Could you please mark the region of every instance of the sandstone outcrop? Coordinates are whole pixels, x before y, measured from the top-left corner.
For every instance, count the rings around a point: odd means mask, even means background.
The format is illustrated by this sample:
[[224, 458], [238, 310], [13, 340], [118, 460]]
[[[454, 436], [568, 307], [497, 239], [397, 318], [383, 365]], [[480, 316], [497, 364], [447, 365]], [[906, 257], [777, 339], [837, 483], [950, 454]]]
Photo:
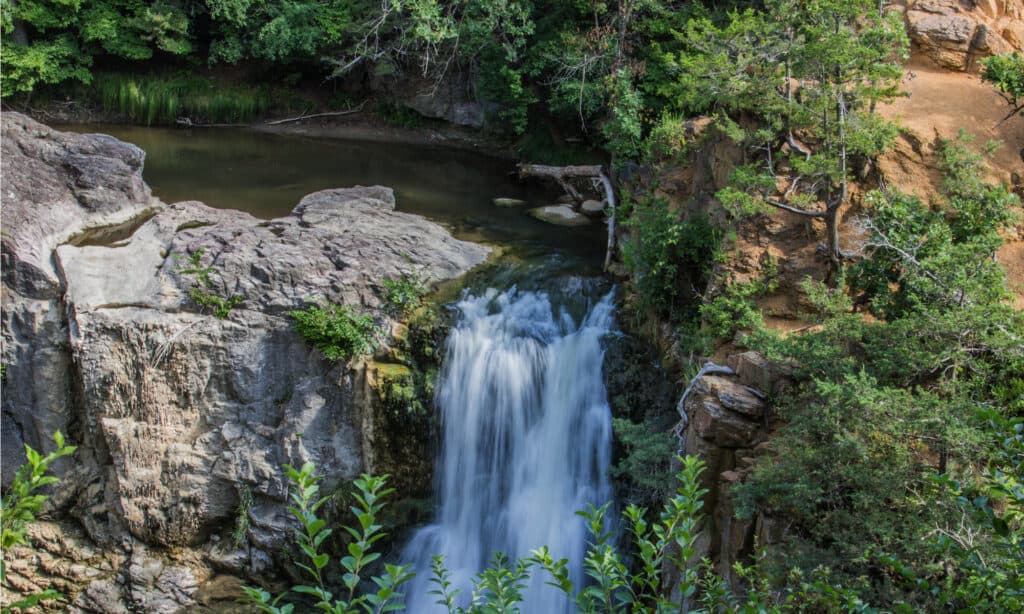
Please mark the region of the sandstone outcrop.
[[744, 562], [758, 549], [770, 543], [771, 520], [764, 518], [737, 518], [732, 489], [735, 484], [743, 481], [753, 469], [756, 458], [771, 452], [768, 440], [769, 408], [765, 397], [786, 381], [779, 370], [754, 351], [730, 356], [728, 368], [714, 366], [695, 378], [679, 402], [678, 410], [682, 422], [676, 431], [682, 434], [682, 453], [697, 455], [707, 464], [702, 485], [708, 492], [704, 499], [704, 508], [707, 515], [705, 529], [702, 533], [696, 558], [706, 557], [715, 562], [719, 574], [736, 585], [738, 579], [732, 567], [737, 562]]
[[904, 0], [895, 4], [896, 9], [904, 12], [907, 31], [911, 41], [914, 55], [946, 70], [976, 72], [980, 69], [979, 61], [986, 57], [1021, 49], [1024, 42], [1024, 6], [1017, 0]]
[[[328, 363], [293, 331], [287, 312], [310, 302], [337, 302], [374, 312], [384, 331], [392, 325], [381, 312], [384, 280], [414, 269], [428, 285], [461, 275], [486, 258], [487, 248], [453, 239], [444, 228], [417, 216], [394, 211], [393, 191], [380, 186], [327, 190], [304, 197], [289, 216], [268, 221], [190, 201], [166, 205], [154, 198], [140, 176], [145, 155], [138, 148], [107, 136], [60, 133], [15, 113], [3, 113], [3, 174], [3, 464], [5, 484], [21, 461], [22, 443], [48, 450], [50, 433], [60, 428], [80, 450], [59, 468], [61, 487], [52, 493], [54, 518], [72, 518], [82, 531], [72, 537], [61, 524], [51, 525], [36, 544], [74, 542], [76, 547], [52, 547], [47, 573], [61, 578], [73, 610], [171, 612], [193, 604], [217, 572], [246, 576], [271, 570], [288, 525], [283, 503], [286, 488], [280, 465], [314, 461], [333, 483], [373, 470], [372, 400], [367, 401], [365, 366]], [[192, 253], [211, 271], [208, 294], [242, 300], [221, 320], [189, 298], [197, 276], [183, 272]], [[248, 515], [253, 529], [237, 544], [227, 537], [239, 513]], [[98, 560], [84, 564], [99, 573], [76, 574], [76, 559], [83, 550]], [[30, 570], [12, 569], [12, 582], [31, 585]], [[239, 511], [241, 489], [251, 492], [252, 505]], [[428, 488], [429, 476], [408, 480]]]

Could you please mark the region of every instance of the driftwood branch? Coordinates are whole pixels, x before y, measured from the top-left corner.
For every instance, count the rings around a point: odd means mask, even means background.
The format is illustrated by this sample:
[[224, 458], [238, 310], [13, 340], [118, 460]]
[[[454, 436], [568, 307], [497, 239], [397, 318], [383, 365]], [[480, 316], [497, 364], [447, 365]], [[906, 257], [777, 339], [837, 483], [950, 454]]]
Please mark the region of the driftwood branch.
[[609, 209], [608, 226], [608, 236], [604, 266], [605, 271], [610, 265], [613, 251], [615, 246], [616, 218], [616, 200], [612, 183], [600, 165], [582, 165], [556, 166], [529, 164], [521, 164], [517, 167], [520, 178], [529, 177], [537, 177], [553, 179], [579, 204], [583, 202], [583, 198], [576, 189], [571, 186], [568, 179], [573, 178], [588, 178], [601, 184], [605, 192], [605, 200]]
[[271, 121], [264, 122], [267, 125], [278, 125], [308, 119], [332, 116], [341, 116], [358, 113], [363, 109], [367, 101], [365, 99], [356, 107], [342, 111], [327, 112], [312, 114], [300, 114], [299, 116]]
[[597, 165], [579, 166], [556, 166], [529, 164], [519, 164], [518, 169], [520, 178], [529, 176], [547, 178], [555, 180], [572, 199], [578, 204], [582, 203], [584, 199], [580, 193], [569, 183], [568, 178], [598, 178], [602, 173], [601, 167]]

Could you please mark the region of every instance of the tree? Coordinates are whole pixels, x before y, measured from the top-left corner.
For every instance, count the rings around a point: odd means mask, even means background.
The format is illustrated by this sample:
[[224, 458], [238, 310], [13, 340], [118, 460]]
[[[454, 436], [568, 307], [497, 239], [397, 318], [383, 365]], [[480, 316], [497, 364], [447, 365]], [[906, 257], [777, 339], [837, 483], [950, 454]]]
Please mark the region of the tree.
[[[865, 259], [848, 270], [854, 297], [874, 318], [854, 313], [847, 289], [808, 284], [806, 291], [818, 309], [817, 331], [785, 337], [764, 331], [753, 334], [747, 343], [773, 360], [790, 365], [799, 383], [775, 407], [783, 421], [775, 439], [778, 457], [758, 465], [751, 480], [738, 488], [745, 514], [757, 512], [786, 519], [790, 526], [786, 542], [769, 555], [769, 566], [777, 579], [794, 570], [805, 577], [821, 565], [830, 568], [839, 584], [878, 604], [902, 603], [922, 611], [986, 611], [997, 586], [1012, 588], [1021, 558], [1007, 545], [1020, 544], [1020, 519], [1016, 512], [984, 514], [993, 486], [986, 476], [1009, 475], [1015, 466], [1000, 449], [1011, 444], [1001, 432], [1016, 429], [1024, 398], [1024, 314], [1006, 304], [1005, 275], [994, 257], [1019, 202], [1005, 186], [981, 181], [981, 159], [962, 137], [940, 147], [940, 165], [946, 173], [943, 200], [930, 205], [895, 191], [870, 194], [871, 218], [866, 221]], [[1013, 497], [1019, 486], [1011, 478], [1001, 483], [1001, 498]], [[878, 564], [888, 565], [891, 573], [877, 574]], [[1021, 598], [1012, 591], [1001, 604]], [[1000, 421], [1012, 421], [1011, 427], [992, 427]]]
[[[744, 143], [754, 160], [734, 170], [730, 186], [717, 194], [724, 206], [737, 213], [751, 213], [766, 205], [805, 217], [822, 219], [826, 226], [826, 253], [835, 267], [844, 259], [838, 236], [840, 212], [849, 199], [849, 186], [855, 165], [881, 152], [895, 136], [895, 127], [873, 113], [876, 104], [894, 97], [907, 42], [897, 14], [883, 14], [871, 0], [768, 0], [762, 12], [751, 9], [730, 14], [724, 26], [707, 17], [692, 20], [678, 36], [682, 49], [666, 56], [666, 63], [677, 71], [677, 79], [661, 88], [662, 95], [675, 96], [683, 106], [705, 111], [718, 111], [727, 133]], [[745, 127], [729, 118], [748, 114], [757, 118], [756, 126]]]
[[1000, 124], [1019, 112], [1024, 112], [1024, 55], [1015, 52], [1008, 54], [993, 56], [982, 60], [983, 70], [983, 79], [992, 84], [1011, 107], [1010, 112], [999, 122]]

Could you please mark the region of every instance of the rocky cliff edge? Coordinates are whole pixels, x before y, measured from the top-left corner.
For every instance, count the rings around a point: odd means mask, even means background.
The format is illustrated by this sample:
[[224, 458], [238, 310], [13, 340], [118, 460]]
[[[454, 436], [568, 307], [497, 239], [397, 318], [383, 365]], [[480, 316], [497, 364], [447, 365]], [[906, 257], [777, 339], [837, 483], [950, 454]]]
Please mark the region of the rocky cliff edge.
[[[328, 362], [295, 333], [286, 312], [312, 302], [335, 302], [369, 310], [386, 331], [391, 323], [381, 314], [383, 280], [414, 270], [428, 285], [459, 276], [487, 258], [487, 248], [454, 239], [443, 227], [417, 216], [396, 211], [392, 190], [378, 186], [327, 190], [307, 195], [287, 217], [264, 221], [238, 211], [214, 209], [197, 202], [161, 203], [142, 180], [144, 151], [108, 136], [61, 133], [16, 113], [2, 113], [3, 301], [3, 478], [6, 485], [22, 461], [23, 444], [49, 450], [49, 434], [60, 428], [80, 450], [57, 470], [63, 479], [51, 497], [51, 516], [62, 522], [37, 525], [31, 533], [39, 554], [12, 557], [8, 580], [17, 591], [47, 584], [69, 595], [61, 607], [73, 612], [172, 612], [194, 607], [238, 584], [229, 578], [268, 572], [274, 565], [288, 528], [281, 465], [313, 461], [335, 484], [366, 471], [393, 470], [374, 466], [374, 417], [366, 402], [367, 368]], [[242, 299], [224, 318], [216, 318], [189, 298], [197, 279], [186, 259], [198, 252], [200, 267], [211, 268], [209, 294]], [[227, 538], [241, 512], [253, 526], [241, 542]], [[240, 512], [241, 491], [251, 493], [251, 506]]]

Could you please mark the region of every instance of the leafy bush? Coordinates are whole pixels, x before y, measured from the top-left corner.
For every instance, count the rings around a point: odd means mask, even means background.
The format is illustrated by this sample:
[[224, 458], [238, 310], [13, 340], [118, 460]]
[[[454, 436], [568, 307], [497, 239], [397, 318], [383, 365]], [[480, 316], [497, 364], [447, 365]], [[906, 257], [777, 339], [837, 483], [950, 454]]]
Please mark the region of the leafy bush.
[[[53, 440], [57, 447], [52, 453], [44, 456], [29, 446], [25, 446], [27, 463], [19, 468], [5, 495], [0, 502], [0, 543], [5, 558], [12, 547], [27, 544], [27, 539], [25, 533], [26, 525], [34, 521], [49, 497], [38, 492], [43, 488], [59, 481], [56, 477], [47, 475], [51, 465], [59, 458], [73, 454], [78, 447], [66, 445], [62, 432], [58, 431], [53, 434]], [[13, 610], [25, 611], [44, 601], [60, 598], [62, 594], [55, 590], [47, 589], [41, 592], [25, 595], [3, 608], [3, 614], [7, 614]], [[0, 558], [0, 583], [6, 587], [6, 561]]]
[[242, 546], [247, 540], [252, 527], [252, 520], [250, 514], [253, 503], [253, 495], [251, 487], [244, 484], [238, 488], [239, 500], [238, 506], [236, 512], [236, 519], [235, 526], [231, 534], [233, 544], [237, 547]]
[[927, 205], [914, 197], [893, 193], [875, 193], [871, 218], [866, 220], [866, 258], [853, 269], [853, 289], [872, 318], [851, 312], [852, 301], [843, 288], [818, 288], [808, 293], [818, 308], [815, 330], [786, 336], [770, 331], [756, 331], [746, 342], [773, 362], [789, 365], [796, 383], [774, 406], [782, 422], [773, 441], [778, 456], [757, 463], [753, 476], [734, 493], [745, 515], [757, 513], [786, 518], [789, 528], [785, 541], [770, 550], [765, 565], [772, 578], [782, 584], [793, 572], [806, 577], [826, 565], [837, 583], [871, 601], [897, 607], [897, 611], [1016, 611], [1020, 603], [1021, 543], [1024, 525], [1014, 499], [1019, 491], [1020, 456], [1016, 438], [1024, 429], [1017, 414], [1024, 395], [1024, 313], [1006, 304], [1005, 274], [994, 257], [1017, 201], [1004, 186], [984, 183], [975, 156], [950, 143], [938, 152], [946, 175], [943, 201]]
[[387, 102], [378, 105], [377, 110], [378, 115], [388, 124], [404, 128], [413, 129], [423, 127], [426, 122], [426, 118], [416, 111], [402, 104], [398, 103]]
[[667, 202], [662, 198], [650, 197], [633, 201], [626, 206], [629, 216], [624, 224], [631, 230], [629, 239], [623, 248], [626, 262], [634, 271], [634, 283], [642, 310], [652, 309], [659, 314], [678, 322], [694, 314], [685, 312], [705, 286], [713, 263], [719, 254], [722, 232], [713, 226], [707, 217], [699, 215], [680, 220], [679, 214], [669, 210]]
[[299, 470], [285, 464], [285, 471], [291, 485], [289, 510], [298, 523], [294, 535], [304, 562], [296, 562], [311, 583], [295, 586], [275, 597], [265, 590], [254, 587], [243, 587], [247, 602], [266, 614], [291, 614], [296, 606], [283, 600], [290, 591], [314, 598], [316, 610], [338, 614], [385, 612], [403, 609], [395, 602], [403, 597], [397, 589], [412, 577], [407, 565], [385, 565], [385, 573], [369, 578], [377, 587], [376, 592], [360, 592], [359, 587], [368, 566], [380, 558], [381, 554], [373, 551], [374, 544], [386, 536], [377, 520], [383, 507], [382, 499], [393, 491], [385, 488], [387, 476], [375, 477], [364, 474], [354, 482], [357, 491], [353, 495], [356, 504], [350, 508], [356, 520], [356, 528], [345, 526], [345, 531], [352, 538], [347, 545], [347, 554], [338, 561], [343, 571], [341, 595], [337, 596], [327, 586], [325, 569], [331, 561], [331, 556], [321, 550], [323, 543], [334, 532], [317, 513], [330, 498], [320, 496], [320, 482], [323, 476], [316, 474], [313, 463], [306, 463]]
[[422, 296], [427, 292], [422, 279], [417, 273], [406, 273], [395, 279], [387, 279], [383, 281], [385, 305], [387, 310], [391, 313], [396, 314], [404, 313], [419, 306]]
[[1007, 54], [992, 56], [982, 60], [983, 69], [983, 79], [996, 87], [1000, 94], [1011, 106], [1011, 110], [1006, 117], [1008, 118], [1024, 109], [1024, 55], [1017, 52]]
[[612, 476], [618, 480], [626, 480], [631, 488], [630, 499], [637, 502], [660, 501], [671, 483], [670, 462], [678, 445], [676, 438], [669, 432], [656, 430], [649, 422], [637, 423], [625, 418], [613, 418], [613, 427], [616, 440], [622, 442], [625, 453], [612, 469]]
[[370, 352], [378, 329], [371, 315], [359, 312], [349, 306], [332, 304], [324, 306], [311, 305], [304, 309], [291, 311], [290, 315], [295, 321], [296, 328], [306, 341], [322, 352], [327, 359], [332, 361], [344, 360]]
[[700, 309], [701, 318], [708, 331], [716, 338], [730, 338], [739, 330], [759, 328], [763, 323], [761, 313], [754, 298], [775, 291], [778, 286], [778, 272], [776, 260], [769, 258], [763, 262], [759, 277], [746, 283], [728, 282], [720, 294], [701, 304]]

